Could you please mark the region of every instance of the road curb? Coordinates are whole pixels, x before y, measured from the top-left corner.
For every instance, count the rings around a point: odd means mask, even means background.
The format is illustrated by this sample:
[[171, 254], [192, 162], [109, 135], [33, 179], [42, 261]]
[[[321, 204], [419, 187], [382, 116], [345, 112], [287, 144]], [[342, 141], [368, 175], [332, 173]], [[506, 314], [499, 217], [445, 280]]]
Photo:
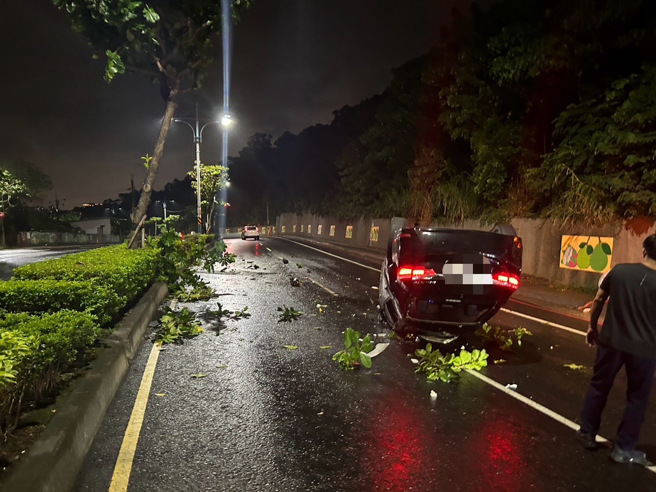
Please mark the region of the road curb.
[[57, 407], [57, 412], [40, 436], [32, 445], [26, 455], [17, 463], [15, 468], [0, 487], [4, 492], [63, 492], [72, 490], [86, 454], [104, 417], [105, 413], [126, 373], [149, 324], [153, 320], [160, 305], [168, 294], [166, 283], [157, 283], [151, 287], [132, 310], [128, 312], [109, 338], [104, 341], [108, 346], [93, 363], [82, 379], [75, 383], [70, 393]]

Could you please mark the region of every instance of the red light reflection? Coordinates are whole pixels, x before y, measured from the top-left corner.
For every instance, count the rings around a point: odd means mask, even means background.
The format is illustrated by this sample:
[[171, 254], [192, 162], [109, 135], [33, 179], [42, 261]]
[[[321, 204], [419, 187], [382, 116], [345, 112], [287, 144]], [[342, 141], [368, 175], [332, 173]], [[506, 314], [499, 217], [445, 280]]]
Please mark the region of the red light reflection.
[[258, 257], [260, 256], [260, 245], [259, 241], [255, 243], [255, 256]]
[[529, 443], [518, 431], [517, 427], [512, 422], [505, 420], [486, 420], [486, 425], [480, 429], [481, 433], [476, 442], [475, 449], [480, 467], [478, 472], [490, 486], [492, 490], [515, 491], [525, 490], [531, 481], [527, 475], [530, 471], [529, 464], [525, 461], [526, 452], [524, 448]]
[[371, 430], [370, 439], [367, 439], [367, 455], [364, 460], [369, 471], [374, 490], [399, 491], [404, 491], [408, 489], [408, 484], [417, 479], [417, 475], [427, 471], [422, 459], [427, 454], [424, 448], [426, 435], [421, 426], [421, 420], [411, 407], [404, 405], [402, 401], [388, 402], [381, 419]]

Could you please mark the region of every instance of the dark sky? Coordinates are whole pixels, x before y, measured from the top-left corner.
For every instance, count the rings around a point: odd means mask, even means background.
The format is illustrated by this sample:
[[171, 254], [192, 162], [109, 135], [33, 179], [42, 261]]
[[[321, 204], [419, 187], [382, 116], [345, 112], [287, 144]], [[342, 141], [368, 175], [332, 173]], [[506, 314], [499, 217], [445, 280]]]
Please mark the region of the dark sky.
[[[42, 203], [54, 202], [56, 194], [61, 206], [68, 209], [86, 202], [101, 202], [129, 190], [131, 177], [140, 189], [145, 173], [140, 157], [152, 153], [164, 107], [158, 88], [147, 80], [131, 74], [119, 76], [109, 85], [102, 80], [103, 63], [92, 59], [90, 47], [71, 30], [67, 18], [53, 7], [51, 0], [0, 0], [0, 160], [21, 159], [36, 164], [53, 179], [54, 187]], [[229, 139], [229, 155], [236, 155], [253, 133], [271, 134], [274, 140], [287, 130], [295, 134], [314, 124], [331, 122], [333, 111], [382, 92], [391, 80], [391, 70], [422, 54], [437, 43], [441, 24], [448, 23], [454, 6], [466, 14], [469, 0], [253, 0], [251, 8], [243, 13], [241, 22], [233, 28], [232, 66], [230, 108], [236, 122]], [[159, 189], [175, 178], [181, 179], [193, 166], [195, 156], [192, 131], [183, 124], [172, 126], [155, 187]], [[223, 102], [221, 54], [217, 45], [217, 62], [204, 82], [202, 91], [185, 96], [176, 116], [194, 117], [193, 104], [197, 102], [202, 117], [210, 118], [221, 111]], [[204, 130], [200, 161], [210, 164], [219, 163], [220, 131], [212, 124]]]

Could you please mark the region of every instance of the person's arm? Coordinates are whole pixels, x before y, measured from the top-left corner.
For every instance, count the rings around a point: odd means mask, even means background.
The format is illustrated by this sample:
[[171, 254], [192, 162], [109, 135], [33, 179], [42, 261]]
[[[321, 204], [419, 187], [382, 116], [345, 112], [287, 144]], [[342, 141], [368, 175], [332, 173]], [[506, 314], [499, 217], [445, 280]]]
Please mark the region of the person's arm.
[[597, 344], [598, 338], [598, 322], [605, 302], [608, 297], [608, 293], [601, 288], [599, 288], [592, 302], [589, 327], [586, 334], [586, 342], [588, 346], [593, 347]]

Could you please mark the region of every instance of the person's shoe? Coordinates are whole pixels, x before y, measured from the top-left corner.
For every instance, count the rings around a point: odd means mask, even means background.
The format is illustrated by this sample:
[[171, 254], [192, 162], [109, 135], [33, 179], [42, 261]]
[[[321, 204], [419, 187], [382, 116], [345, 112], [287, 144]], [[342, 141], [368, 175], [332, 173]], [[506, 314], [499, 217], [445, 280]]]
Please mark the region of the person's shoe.
[[594, 436], [586, 432], [579, 430], [576, 433], [576, 439], [585, 449], [590, 450], [597, 450], [597, 444]]
[[612, 461], [619, 463], [624, 464], [632, 463], [644, 466], [649, 466], [653, 465], [647, 460], [645, 453], [637, 450], [624, 450], [615, 444], [610, 454], [609, 457]]

